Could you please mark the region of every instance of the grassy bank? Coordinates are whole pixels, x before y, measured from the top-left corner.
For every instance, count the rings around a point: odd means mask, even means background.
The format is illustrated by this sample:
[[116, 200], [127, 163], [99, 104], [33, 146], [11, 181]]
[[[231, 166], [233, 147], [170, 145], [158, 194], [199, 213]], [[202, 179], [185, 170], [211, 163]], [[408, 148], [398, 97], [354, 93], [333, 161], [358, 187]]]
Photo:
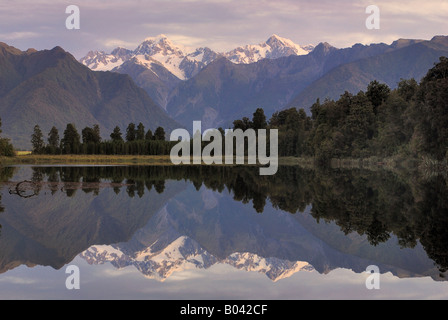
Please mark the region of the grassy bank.
[[[170, 156], [166, 155], [162, 156], [151, 156], [141, 155], [137, 156], [133, 155], [44, 155], [22, 154], [18, 154], [14, 157], [8, 158], [6, 157], [0, 158], [0, 163], [3, 165], [23, 165], [27, 164], [32, 165], [65, 165], [69, 164], [84, 165], [174, 165], [171, 161]], [[300, 158], [288, 157], [279, 159], [279, 165], [291, 165], [312, 166], [314, 160], [311, 158]]]
[[[168, 155], [161, 156], [131, 155], [37, 155], [24, 153], [18, 154], [14, 157], [4, 157], [0, 158], [0, 163], [4, 165], [18, 165], [22, 164], [41, 165], [63, 165], [68, 164], [91, 165], [99, 165], [103, 164], [112, 165], [173, 165]], [[399, 167], [413, 168], [417, 166], [418, 159], [406, 159], [394, 158], [382, 159], [375, 157], [361, 159], [350, 158], [340, 159], [333, 159], [328, 165], [333, 168], [343, 168], [347, 169], [354, 168], [382, 168], [391, 169]], [[316, 163], [315, 159], [311, 157], [279, 157], [279, 165], [293, 165], [310, 168], [315, 167]]]
[[[155, 165], [174, 165], [168, 155], [162, 156], [147, 156], [143, 155], [139, 156], [131, 155], [36, 155], [23, 153], [25, 154], [18, 154], [14, 157], [4, 157], [0, 158], [0, 164], [4, 166], [19, 165]], [[432, 174], [445, 174], [448, 170], [447, 162], [438, 162], [427, 158], [419, 159], [414, 159], [399, 157], [384, 158], [372, 157], [359, 159], [354, 158], [332, 159], [327, 166], [334, 169], [357, 169], [380, 170], [389, 170], [393, 171], [400, 170], [423, 171], [426, 175], [429, 171]], [[281, 157], [279, 160], [279, 166], [298, 166], [310, 169], [316, 168], [316, 162], [314, 158], [308, 157]]]
[[7, 158], [5, 157], [0, 160], [3, 165], [22, 165], [26, 164], [35, 165], [65, 165], [69, 164], [78, 165], [168, 165], [172, 164], [169, 156], [145, 156], [107, 155], [40, 155], [26, 154], [24, 155], [16, 155], [15, 157]]

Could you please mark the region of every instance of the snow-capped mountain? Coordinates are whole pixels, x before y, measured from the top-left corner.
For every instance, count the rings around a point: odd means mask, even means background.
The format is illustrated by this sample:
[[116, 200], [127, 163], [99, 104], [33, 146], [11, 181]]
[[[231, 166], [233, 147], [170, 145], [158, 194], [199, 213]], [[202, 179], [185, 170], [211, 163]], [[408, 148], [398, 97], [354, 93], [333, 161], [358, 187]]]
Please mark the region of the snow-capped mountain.
[[141, 272], [145, 277], [162, 281], [166, 280], [169, 276], [176, 272], [194, 269], [207, 269], [218, 263], [230, 265], [235, 268], [249, 272], [258, 272], [264, 274], [274, 282], [291, 276], [295, 273], [301, 271], [313, 271], [314, 269], [311, 265], [306, 262], [294, 262], [283, 260], [276, 258], [264, 258], [252, 253], [234, 253], [225, 259], [220, 260], [209, 253], [205, 250], [195, 241], [185, 236], [181, 236], [163, 248], [157, 248], [157, 241], [152, 245], [142, 250], [127, 254], [121, 249], [119, 245], [107, 246], [93, 246], [79, 255], [91, 265], [98, 265], [110, 262], [116, 268], [124, 268], [129, 266], [133, 266]]
[[140, 64], [149, 67], [148, 62], [157, 61], [181, 80], [185, 80], [190, 78], [196, 74], [201, 69], [209, 63], [217, 58], [218, 54], [207, 48], [191, 49], [187, 47], [175, 44], [164, 35], [160, 35], [153, 38], [147, 38], [143, 43], [139, 45], [133, 53], [134, 56]]
[[121, 65], [128, 60], [132, 58], [132, 51], [124, 48], [118, 48], [114, 49], [109, 55], [103, 51], [91, 51], [84, 57], [79, 61], [88, 67], [92, 70], [97, 71], [109, 71]]
[[208, 48], [189, 48], [181, 45], [175, 44], [163, 34], [156, 37], [147, 38], [133, 51], [122, 48], [117, 48], [109, 54], [102, 51], [91, 51], [79, 61], [94, 71], [111, 71], [120, 67], [124, 62], [131, 61], [136, 64], [141, 65], [150, 70], [154, 70], [153, 65], [157, 64], [164, 67], [179, 79], [186, 80], [192, 77], [208, 64], [217, 58], [219, 54]]
[[266, 42], [255, 45], [248, 45], [237, 48], [224, 54], [230, 61], [239, 64], [247, 64], [256, 62], [263, 59], [275, 59], [292, 55], [305, 55], [311, 52], [314, 48], [314, 46], [310, 45], [303, 47], [294, 43], [294, 42], [288, 39], [280, 37], [277, 35], [272, 35]]
[[91, 51], [79, 61], [94, 71], [107, 71], [116, 70], [125, 62], [130, 60], [151, 70], [154, 63], [164, 67], [181, 80], [187, 80], [194, 76], [203, 68], [220, 57], [225, 57], [234, 63], [239, 64], [247, 64], [256, 62], [262, 59], [276, 59], [282, 57], [293, 55], [306, 55], [315, 48], [311, 45], [302, 47], [296, 44], [292, 41], [275, 35], [271, 36], [266, 42], [256, 45], [248, 45], [234, 49], [228, 52], [218, 53], [207, 47], [195, 48], [190, 48], [174, 43], [163, 34], [158, 36], [145, 39], [136, 49], [132, 51], [124, 48], [117, 48], [109, 54], [102, 51]]

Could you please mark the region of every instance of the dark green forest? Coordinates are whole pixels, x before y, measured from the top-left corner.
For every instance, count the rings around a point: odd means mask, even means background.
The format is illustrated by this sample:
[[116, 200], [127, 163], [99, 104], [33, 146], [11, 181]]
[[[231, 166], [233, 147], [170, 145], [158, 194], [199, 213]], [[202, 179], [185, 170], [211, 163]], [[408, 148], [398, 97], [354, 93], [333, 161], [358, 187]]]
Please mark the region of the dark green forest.
[[269, 122], [269, 128], [279, 128], [279, 156], [311, 156], [321, 160], [336, 158], [390, 157], [397, 155], [413, 158], [427, 156], [436, 160], [447, 159], [448, 143], [448, 58], [442, 56], [439, 63], [435, 65], [419, 83], [415, 79], [401, 80], [393, 91], [386, 85], [375, 81], [371, 82], [365, 91], [354, 94], [347, 92], [343, 93], [338, 100], [316, 101], [311, 108], [311, 116], [307, 115], [304, 110], [290, 109], [274, 113]]
[[57, 128], [53, 126], [48, 134], [47, 143], [45, 143], [44, 135], [38, 124], [35, 126], [31, 139], [34, 154], [48, 154], [52, 155], [63, 154], [113, 155], [169, 155], [172, 147], [175, 144], [166, 140], [166, 135], [165, 131], [162, 127], [158, 127], [154, 133], [149, 129], [146, 131], [144, 125], [140, 122], [137, 127], [134, 123], [130, 123], [124, 133], [117, 125], [110, 135], [110, 139], [103, 141], [101, 137], [99, 126], [85, 127], [80, 134], [74, 124], [67, 124], [61, 139]]
[[14, 148], [12, 144], [10, 143], [9, 139], [1, 137], [2, 130], [1, 129], [1, 118], [0, 120], [0, 156], [12, 157], [14, 154]]

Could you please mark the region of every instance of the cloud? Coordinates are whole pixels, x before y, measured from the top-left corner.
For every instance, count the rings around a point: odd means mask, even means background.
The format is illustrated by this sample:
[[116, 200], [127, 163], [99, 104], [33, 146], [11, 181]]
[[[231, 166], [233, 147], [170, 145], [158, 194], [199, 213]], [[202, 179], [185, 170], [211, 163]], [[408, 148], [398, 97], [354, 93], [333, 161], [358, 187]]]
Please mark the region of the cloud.
[[18, 32], [4, 33], [0, 33], [0, 39], [7, 40], [30, 39], [29, 38], [41, 37], [40, 36], [40, 34], [35, 32], [23, 31], [25, 32]]
[[444, 34], [448, 28], [445, 15], [448, 10], [448, 2], [441, 0], [427, 0], [393, 1], [377, 0], [373, 3], [381, 9], [381, 29], [374, 32], [365, 28], [366, 13], [365, 8], [373, 2], [369, 0], [342, 0], [338, 1], [322, 0], [181, 0], [174, 1], [158, 0], [143, 1], [139, 0], [120, 1], [116, 0], [100, 0], [96, 1], [76, 0], [81, 12], [81, 30], [70, 32], [65, 29], [66, 7], [70, 2], [59, 0], [17, 0], [15, 1], [1, 1], [0, 6], [0, 38], [19, 48], [35, 47], [37, 49], [50, 48], [59, 45], [80, 57], [91, 50], [109, 50], [116, 46], [123, 46], [133, 48], [146, 38], [163, 33], [184, 45], [197, 46], [207, 46], [217, 51], [226, 51], [238, 46], [250, 43], [260, 43], [274, 33], [300, 44], [315, 44], [326, 41], [337, 47], [346, 47], [358, 42], [392, 42], [395, 37], [429, 39], [438, 34]]
[[17, 285], [33, 285], [37, 283], [38, 283], [38, 281], [33, 279], [28, 279], [24, 277], [12, 276], [6, 276], [8, 277], [3, 277], [0, 281], [1, 282], [5, 284], [7, 283]]
[[101, 40], [101, 42], [105, 48], [110, 49], [114, 49], [118, 47], [129, 48], [133, 48], [137, 46], [138, 44], [137, 42], [133, 42], [125, 41], [121, 39], [112, 39], [108, 38], [108, 39]]

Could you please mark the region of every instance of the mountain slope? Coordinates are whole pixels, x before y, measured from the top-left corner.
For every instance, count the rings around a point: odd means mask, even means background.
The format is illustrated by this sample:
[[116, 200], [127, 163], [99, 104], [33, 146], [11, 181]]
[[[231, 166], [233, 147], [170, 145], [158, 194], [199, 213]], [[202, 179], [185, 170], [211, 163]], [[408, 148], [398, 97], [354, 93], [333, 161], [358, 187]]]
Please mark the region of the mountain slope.
[[154, 101], [163, 108], [165, 108], [168, 102], [167, 100], [170, 93], [181, 81], [180, 79], [166, 69], [163, 65], [156, 61], [149, 61], [144, 64], [142, 64], [136, 57], [125, 62], [120, 66], [114, 69], [114, 71], [123, 74], [128, 74], [135, 82], [138, 86], [145, 90]]
[[208, 66], [195, 77], [179, 85], [171, 94], [167, 108], [168, 113], [175, 119], [186, 126], [191, 126], [192, 121], [201, 120], [205, 126], [216, 127], [229, 127], [234, 120], [244, 116], [251, 116], [257, 107], [262, 107], [268, 113], [287, 103], [293, 94], [303, 88], [317, 78], [320, 70], [319, 63], [311, 57], [303, 59], [294, 59], [290, 57], [273, 60], [262, 60], [258, 63], [237, 65], [224, 58], [219, 59]]
[[155, 102], [166, 109], [169, 95], [179, 83], [192, 78], [212, 62], [224, 57], [236, 64], [247, 64], [257, 62], [264, 59], [274, 59], [294, 55], [306, 55], [315, 48], [311, 45], [302, 47], [287, 39], [274, 35], [265, 42], [255, 45], [246, 45], [227, 52], [218, 53], [208, 48], [189, 48], [174, 43], [164, 35], [145, 39], [134, 51], [122, 48], [117, 48], [109, 54], [103, 52], [91, 51], [79, 61], [95, 71], [112, 71], [130, 75], [135, 82], [146, 91]]
[[223, 58], [211, 63], [195, 77], [180, 84], [173, 92], [169, 99], [167, 110], [172, 117], [187, 126], [194, 120], [202, 120], [205, 125], [213, 127], [221, 126], [228, 127], [232, 125], [233, 120], [238, 119], [244, 116], [251, 117], [256, 108], [262, 107], [268, 116], [287, 105], [296, 94], [300, 92], [330, 69], [335, 61], [352, 61], [358, 59], [358, 57], [377, 53], [367, 47], [363, 50], [345, 52], [337, 49], [326, 43], [321, 43], [310, 54], [299, 56], [294, 55], [276, 59], [264, 59], [252, 64], [235, 64]]
[[91, 51], [84, 57], [79, 61], [91, 69], [97, 71], [109, 71], [116, 67], [120, 66], [122, 64], [126, 61], [131, 58], [132, 51], [122, 48], [117, 48], [108, 54], [103, 51]]
[[[258, 62], [246, 65], [229, 63], [222, 59], [212, 62], [195, 77], [180, 84], [173, 92], [169, 99], [167, 110], [172, 117], [186, 126], [191, 126], [192, 121], [201, 120], [209, 127], [230, 127], [234, 119], [240, 119], [245, 116], [250, 118], [257, 108], [263, 108], [268, 117], [274, 112], [292, 105], [309, 108], [318, 96], [313, 95], [315, 83], [319, 83], [320, 93], [336, 92], [340, 94], [347, 90], [363, 90], [369, 82], [375, 79], [396, 83], [400, 78], [417, 77], [425, 70], [438, 60], [439, 56], [445, 55], [448, 48], [446, 41], [447, 37], [439, 37], [430, 41], [412, 40], [399, 40], [390, 45], [382, 44], [363, 45], [359, 44], [343, 49], [337, 49], [326, 43], [321, 43], [308, 55], [298, 56], [294, 55], [277, 59], [264, 59]], [[299, 94], [312, 96], [306, 101], [291, 103]], [[334, 76], [338, 69], [341, 74]]]
[[311, 52], [315, 48], [311, 45], [302, 47], [287, 39], [274, 34], [266, 42], [255, 45], [248, 45], [241, 47], [239, 47], [223, 54], [224, 57], [237, 64], [245, 64], [257, 62], [263, 59], [276, 59], [293, 55], [305, 55]]
[[117, 124], [124, 129], [131, 122], [142, 122], [148, 128], [155, 129], [158, 125], [170, 130], [180, 126], [171, 119], [161, 107], [155, 104], [143, 89], [137, 87], [129, 75], [107, 72], [94, 72], [77, 61], [72, 55], [57, 47], [51, 50], [37, 51], [31, 50], [23, 52], [3, 44], [0, 53], [0, 82], [5, 85], [0, 88], [0, 116], [2, 120], [4, 135], [12, 139], [13, 144], [19, 148], [29, 148], [32, 131], [35, 124], [39, 124], [45, 136], [53, 125], [59, 129], [61, 135], [67, 123], [74, 123], [80, 131], [85, 126], [99, 124], [104, 137], [108, 138], [108, 135]]
[[340, 95], [347, 91], [355, 94], [360, 91], [365, 91], [369, 83], [374, 80], [387, 84], [390, 88], [395, 88], [401, 79], [409, 79], [413, 78], [419, 81], [438, 60], [440, 56], [448, 56], [448, 37], [436, 37], [429, 41], [407, 41], [403, 40], [395, 42], [393, 45], [396, 50], [389, 50], [384, 53], [339, 66], [333, 69], [312, 84], [294, 98], [289, 105], [290, 107], [303, 108], [308, 111], [310, 107], [318, 98], [322, 101], [326, 99], [338, 99]]

